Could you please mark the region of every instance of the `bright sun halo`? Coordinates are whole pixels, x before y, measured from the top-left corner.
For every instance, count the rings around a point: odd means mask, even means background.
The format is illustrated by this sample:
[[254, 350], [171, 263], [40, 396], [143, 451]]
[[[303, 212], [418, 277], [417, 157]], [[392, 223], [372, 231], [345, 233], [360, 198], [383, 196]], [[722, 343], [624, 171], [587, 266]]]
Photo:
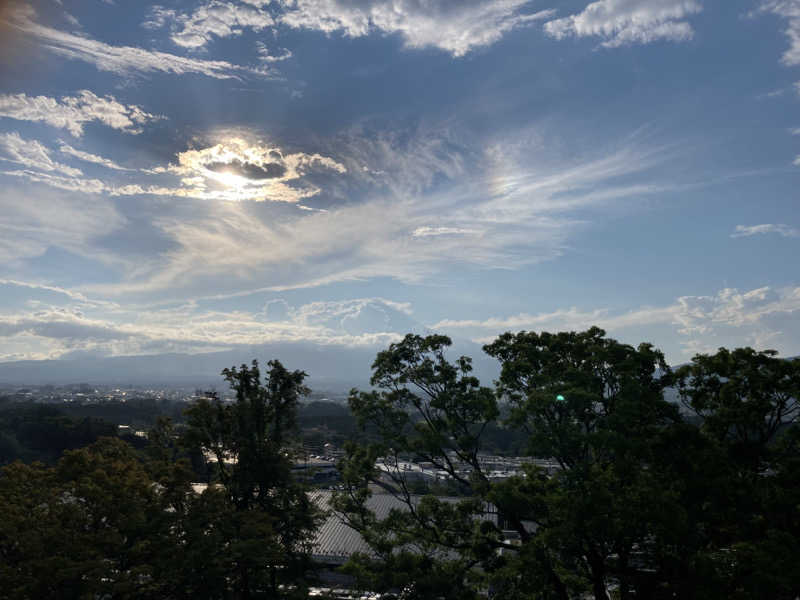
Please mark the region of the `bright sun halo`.
[[247, 184], [248, 180], [245, 178], [237, 174], [229, 172], [221, 172], [217, 173], [212, 173], [208, 176], [228, 187], [235, 188], [242, 188]]

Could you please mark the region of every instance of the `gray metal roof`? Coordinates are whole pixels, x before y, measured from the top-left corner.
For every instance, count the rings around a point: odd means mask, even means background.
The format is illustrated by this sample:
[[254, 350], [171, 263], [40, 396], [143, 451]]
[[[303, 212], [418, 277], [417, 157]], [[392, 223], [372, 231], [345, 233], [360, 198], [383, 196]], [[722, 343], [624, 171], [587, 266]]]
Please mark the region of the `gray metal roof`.
[[[367, 554], [373, 554], [361, 535], [342, 521], [338, 515], [331, 511], [324, 522], [318, 529], [315, 536], [312, 553], [314, 560], [325, 563], [343, 564], [354, 552], [361, 552]], [[366, 507], [375, 514], [378, 519], [386, 518], [392, 509], [407, 510], [407, 505], [400, 499], [389, 493], [376, 493], [369, 497], [366, 503]], [[330, 511], [330, 501], [333, 493], [329, 491], [316, 491], [311, 493], [310, 497], [318, 507], [325, 511]], [[491, 520], [497, 524], [497, 513], [491, 505], [483, 518]], [[447, 502], [456, 502], [465, 498], [441, 497], [438, 499]], [[412, 502], [417, 503], [423, 496], [412, 496]]]
[[[321, 509], [329, 513], [326, 520], [317, 530], [313, 544], [313, 552], [314, 559], [323, 562], [344, 563], [352, 553], [359, 552], [371, 554], [370, 549], [359, 533], [344, 523], [337, 514], [331, 512], [330, 501], [333, 493], [329, 491], [317, 491], [310, 494], [312, 500]], [[367, 508], [375, 513], [378, 518], [385, 518], [393, 507], [404, 511], [406, 505], [390, 494], [374, 494], [368, 499], [366, 504]]]

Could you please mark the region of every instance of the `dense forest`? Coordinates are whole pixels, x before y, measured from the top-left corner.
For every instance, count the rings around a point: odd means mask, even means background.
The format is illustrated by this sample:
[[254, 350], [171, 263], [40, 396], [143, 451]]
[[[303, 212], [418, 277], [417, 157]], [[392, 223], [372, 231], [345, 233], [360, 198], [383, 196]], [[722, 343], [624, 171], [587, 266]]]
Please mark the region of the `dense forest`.
[[[672, 370], [652, 344], [623, 345], [594, 328], [583, 332], [505, 334], [483, 349], [501, 363], [501, 377], [489, 387], [472, 376], [469, 357], [447, 357], [448, 337], [408, 335], [376, 356], [370, 390], [352, 390], [348, 408], [324, 402], [301, 403], [309, 392], [303, 371], [288, 371], [278, 360], [223, 370], [236, 398], [231, 402], [209, 393], [189, 406], [147, 402], [71, 407], [0, 403], [0, 589], [4, 598], [308, 598], [310, 587], [323, 585], [314, 553], [315, 533], [331, 514], [358, 532], [369, 550], [353, 553], [340, 571], [352, 588], [408, 599], [469, 599], [489, 596], [506, 599], [769, 598], [792, 600], [800, 595], [800, 572], [794, 564], [800, 550], [800, 361], [743, 348], [696, 356], [688, 364]], [[293, 466], [305, 446], [332, 441], [339, 447], [340, 482], [326, 508], [314, 502], [307, 479], [295, 476]], [[430, 465], [447, 478], [433, 487], [408, 480], [399, 465], [411, 460]], [[530, 459], [509, 476], [495, 477], [487, 468], [486, 455], [548, 460], [549, 469]], [[371, 507], [376, 494], [392, 496], [395, 508], [379, 516]], [[121, 421], [148, 428], [147, 437], [117, 435]]]

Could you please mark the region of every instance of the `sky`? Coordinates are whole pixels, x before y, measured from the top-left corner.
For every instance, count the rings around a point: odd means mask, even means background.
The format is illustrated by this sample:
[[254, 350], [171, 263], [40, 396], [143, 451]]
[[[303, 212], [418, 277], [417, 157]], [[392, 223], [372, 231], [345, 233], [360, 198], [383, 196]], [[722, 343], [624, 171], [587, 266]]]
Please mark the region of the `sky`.
[[726, 345], [778, 350], [784, 356], [800, 355], [800, 0], [218, 0], [156, 4], [107, 0], [0, 2], [0, 362], [225, 351], [267, 344], [298, 343], [330, 350], [383, 348], [406, 333], [435, 331], [482, 345], [504, 331], [574, 331], [597, 325], [625, 343], [652, 342], [675, 364]]

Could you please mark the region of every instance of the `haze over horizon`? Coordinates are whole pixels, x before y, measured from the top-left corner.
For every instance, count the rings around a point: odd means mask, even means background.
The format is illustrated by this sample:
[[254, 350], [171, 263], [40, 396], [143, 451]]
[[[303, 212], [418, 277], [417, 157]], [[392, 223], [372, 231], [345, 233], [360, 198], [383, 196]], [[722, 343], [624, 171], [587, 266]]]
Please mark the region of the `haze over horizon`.
[[584, 329], [596, 324], [624, 343], [653, 342], [673, 365], [721, 346], [779, 350], [782, 356], [800, 355], [800, 282], [796, 258], [800, 243], [800, 0], [371, 0], [218, 0], [156, 4], [103, 0], [0, 3], [0, 362], [212, 353], [237, 357], [255, 349], [309, 349], [309, 364], [289, 365], [321, 373], [347, 367], [330, 356], [370, 356], [407, 332], [442, 332], [474, 350], [504, 331]]

